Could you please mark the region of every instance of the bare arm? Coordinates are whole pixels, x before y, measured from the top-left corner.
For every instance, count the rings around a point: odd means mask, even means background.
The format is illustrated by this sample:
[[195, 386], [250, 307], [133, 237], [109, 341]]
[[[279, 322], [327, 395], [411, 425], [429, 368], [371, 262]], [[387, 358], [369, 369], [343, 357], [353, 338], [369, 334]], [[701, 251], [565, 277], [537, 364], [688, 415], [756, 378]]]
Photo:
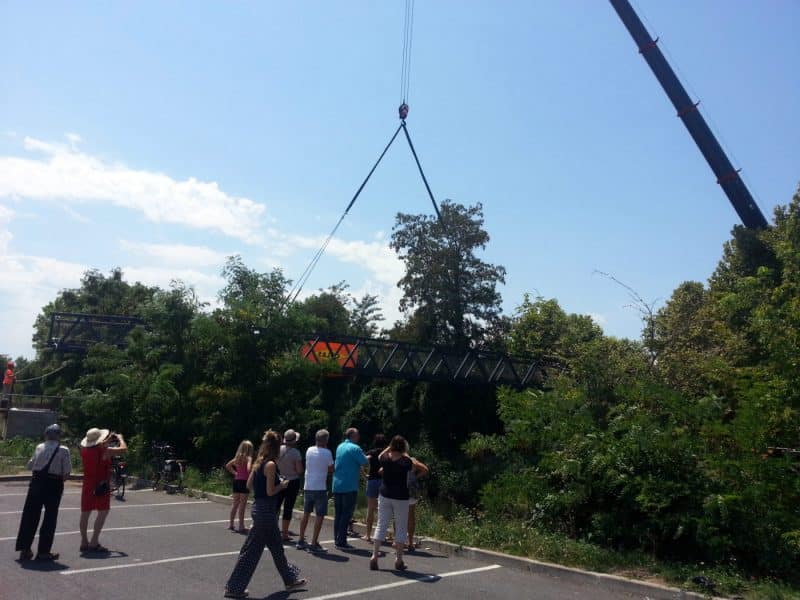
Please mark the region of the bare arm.
[[[236, 462], [236, 458], [234, 458], [227, 462], [224, 467], [226, 471], [235, 476], [236, 474], [235, 464]], [[249, 472], [249, 467], [248, 470]]]
[[122, 434], [116, 434], [119, 443], [117, 447], [111, 448], [106, 448], [107, 454], [111, 456], [124, 454], [128, 449], [127, 445]]
[[275, 485], [276, 466], [274, 461], [269, 461], [265, 467], [265, 474], [267, 481], [267, 496], [274, 496], [288, 487], [288, 480], [283, 480], [277, 485]]
[[249, 471], [248, 480], [247, 478], [246, 486], [249, 491], [252, 491], [253, 487], [253, 481], [255, 470], [251, 468]]
[[429, 468], [423, 463], [412, 457], [412, 460], [413, 467], [416, 472], [418, 477], [427, 477], [430, 472]]

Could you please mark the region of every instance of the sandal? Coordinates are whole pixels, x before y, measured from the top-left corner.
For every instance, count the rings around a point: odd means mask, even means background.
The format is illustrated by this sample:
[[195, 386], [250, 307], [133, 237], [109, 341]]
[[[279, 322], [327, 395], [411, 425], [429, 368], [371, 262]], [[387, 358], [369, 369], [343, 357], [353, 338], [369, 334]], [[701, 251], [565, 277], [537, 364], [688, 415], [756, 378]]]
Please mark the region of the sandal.
[[244, 591], [240, 593], [232, 592], [226, 590], [224, 594], [225, 599], [226, 598], [235, 598], [237, 599], [246, 598], [250, 595], [248, 590], [244, 590]]
[[294, 581], [290, 583], [285, 585], [285, 589], [288, 591], [296, 589], [302, 587], [307, 584], [307, 579], [302, 578]]
[[105, 547], [98, 543], [96, 546], [89, 546], [87, 549], [88, 552], [99, 553], [110, 553], [109, 549]]

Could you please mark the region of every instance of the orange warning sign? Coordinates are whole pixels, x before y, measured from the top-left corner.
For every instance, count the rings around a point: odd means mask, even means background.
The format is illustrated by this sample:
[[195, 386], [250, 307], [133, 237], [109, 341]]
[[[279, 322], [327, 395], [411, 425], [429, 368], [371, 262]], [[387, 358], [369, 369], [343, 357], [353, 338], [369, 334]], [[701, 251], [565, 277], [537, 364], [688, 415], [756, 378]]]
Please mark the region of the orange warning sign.
[[309, 360], [318, 364], [322, 364], [326, 362], [335, 361], [343, 368], [356, 368], [358, 352], [354, 344], [349, 344], [333, 342], [308, 342], [301, 348], [301, 355]]

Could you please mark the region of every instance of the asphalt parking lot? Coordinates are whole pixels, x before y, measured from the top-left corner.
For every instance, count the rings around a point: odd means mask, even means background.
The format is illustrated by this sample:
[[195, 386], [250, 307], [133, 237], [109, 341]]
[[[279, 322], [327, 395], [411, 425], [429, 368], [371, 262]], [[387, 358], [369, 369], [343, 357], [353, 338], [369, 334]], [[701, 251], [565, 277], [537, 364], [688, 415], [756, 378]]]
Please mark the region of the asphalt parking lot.
[[[62, 500], [53, 552], [61, 553], [56, 563], [18, 562], [14, 544], [28, 482], [0, 482], [0, 596], [3, 600], [112, 598], [116, 600], [220, 598], [244, 537], [227, 529], [228, 506], [204, 500], [146, 490], [129, 490], [123, 502], [112, 499], [112, 508], [100, 541], [112, 551], [103, 557], [79, 554], [79, 483], [69, 482]], [[298, 565], [309, 582], [305, 588], [286, 593], [267, 550], [249, 586], [251, 598], [320, 600], [349, 597], [394, 600], [418, 597], [457, 600], [480, 598], [562, 599], [566, 598], [602, 600], [629, 596], [597, 587], [530, 573], [494, 564], [443, 555], [423, 548], [405, 557], [409, 570], [402, 573], [394, 572], [392, 551], [382, 559], [379, 572], [368, 571], [369, 545], [359, 539], [351, 540], [356, 549], [345, 552], [333, 548], [331, 525], [326, 522], [320, 539], [329, 552], [316, 555], [285, 545], [288, 560]]]

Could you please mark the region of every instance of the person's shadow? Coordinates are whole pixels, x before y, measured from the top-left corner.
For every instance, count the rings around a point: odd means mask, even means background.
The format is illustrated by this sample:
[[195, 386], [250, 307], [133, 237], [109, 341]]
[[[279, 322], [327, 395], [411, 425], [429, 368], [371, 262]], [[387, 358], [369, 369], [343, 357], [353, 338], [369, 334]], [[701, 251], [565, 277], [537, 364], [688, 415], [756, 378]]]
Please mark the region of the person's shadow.
[[349, 557], [331, 553], [329, 552], [319, 552], [317, 553], [310, 553], [312, 557], [319, 559], [332, 562], [339, 563], [347, 562], [351, 559]]
[[37, 571], [41, 572], [62, 571], [70, 568], [69, 566], [56, 560], [54, 561], [45, 561], [29, 560], [27, 561], [16, 561], [20, 563], [20, 567], [26, 570]]
[[266, 596], [261, 599], [263, 600], [289, 600], [294, 592], [301, 591], [307, 591], [307, 586], [303, 586], [292, 590], [287, 590], [275, 592]]
[[128, 557], [127, 553], [120, 551], [112, 550], [107, 551], [109, 552], [95, 552], [87, 551], [81, 552], [80, 556], [85, 559], [96, 560], [103, 560], [113, 558], [121, 558]]

